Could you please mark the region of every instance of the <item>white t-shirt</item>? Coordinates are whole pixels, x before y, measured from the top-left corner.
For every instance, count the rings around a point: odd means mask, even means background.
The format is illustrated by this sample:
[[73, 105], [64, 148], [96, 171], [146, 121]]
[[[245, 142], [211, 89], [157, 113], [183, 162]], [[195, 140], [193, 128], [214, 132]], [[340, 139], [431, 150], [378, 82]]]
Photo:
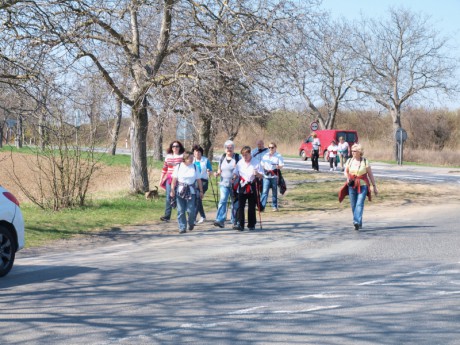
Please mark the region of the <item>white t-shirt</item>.
[[319, 138], [314, 138], [312, 144], [312, 149], [315, 150], [319, 150], [319, 146], [321, 146], [321, 144]]
[[[187, 166], [185, 163], [182, 163], [177, 165], [174, 169], [172, 176], [173, 178], [177, 178], [178, 183], [183, 183], [189, 185], [190, 187], [191, 194], [195, 194], [195, 184], [196, 180], [200, 178], [200, 174], [193, 163]], [[179, 185], [178, 188], [178, 193], [180, 193], [183, 187]]]
[[220, 185], [224, 186], [225, 187], [229, 187], [231, 184], [231, 179], [233, 178], [233, 174], [236, 167], [236, 161], [235, 157], [232, 157], [228, 162], [226, 156], [222, 161], [221, 166], [220, 164], [221, 174], [221, 180]]
[[331, 144], [327, 149], [329, 153], [329, 157], [331, 158], [335, 158], [337, 155], [338, 147], [337, 145]]
[[256, 170], [261, 174], [263, 174], [263, 171], [260, 165], [255, 158], [252, 158], [250, 162], [248, 164], [242, 157], [242, 160], [241, 158], [236, 166], [234, 173], [238, 175], [248, 182], [252, 182], [253, 181], [255, 177], [254, 172]]
[[348, 155], [348, 152], [349, 146], [348, 142], [345, 141], [342, 143], [339, 142], [338, 147], [338, 151], [343, 154]]
[[[276, 152], [272, 155], [270, 155], [270, 153], [265, 154], [262, 159], [261, 165], [264, 170], [275, 170], [277, 165], [282, 166], [284, 166], [284, 161], [282, 155], [277, 152]], [[272, 178], [276, 177], [276, 175], [266, 174], [264, 174], [264, 178]]]

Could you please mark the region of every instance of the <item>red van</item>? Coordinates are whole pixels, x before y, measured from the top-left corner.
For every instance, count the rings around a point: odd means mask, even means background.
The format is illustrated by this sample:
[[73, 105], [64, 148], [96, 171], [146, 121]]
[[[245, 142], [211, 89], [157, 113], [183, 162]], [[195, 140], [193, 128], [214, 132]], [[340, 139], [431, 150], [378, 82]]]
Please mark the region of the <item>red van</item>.
[[[358, 136], [357, 131], [353, 130], [339, 130], [334, 129], [330, 130], [319, 130], [315, 131], [319, 139], [321, 144], [319, 153], [320, 157], [326, 158], [327, 151], [327, 147], [331, 144], [332, 140], [336, 140], [337, 144], [339, 141], [339, 137], [344, 137], [345, 141], [349, 143], [350, 149], [353, 144], [358, 143]], [[302, 142], [299, 151], [299, 156], [304, 160], [311, 158], [312, 144], [313, 139], [311, 135]]]

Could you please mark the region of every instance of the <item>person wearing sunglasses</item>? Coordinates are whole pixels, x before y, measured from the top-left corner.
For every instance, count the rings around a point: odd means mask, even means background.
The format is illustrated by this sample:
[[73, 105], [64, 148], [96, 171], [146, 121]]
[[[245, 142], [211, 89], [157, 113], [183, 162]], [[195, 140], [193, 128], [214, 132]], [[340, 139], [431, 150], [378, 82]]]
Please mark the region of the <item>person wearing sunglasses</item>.
[[278, 209], [278, 201], [277, 197], [278, 189], [277, 190], [279, 174], [284, 165], [284, 161], [282, 156], [277, 151], [277, 147], [276, 143], [272, 142], [268, 145], [269, 152], [265, 154], [262, 158], [261, 164], [264, 172], [263, 183], [263, 189], [260, 202], [261, 204], [261, 211], [264, 210], [267, 203], [269, 190], [272, 189], [272, 210], [277, 213]]
[[171, 187], [172, 175], [175, 167], [183, 161], [183, 154], [185, 150], [181, 142], [176, 140], [170, 143], [164, 162], [160, 178], [160, 187], [166, 190], [166, 195], [165, 210], [164, 215], [159, 218], [163, 221], [169, 221], [171, 216], [172, 207], [171, 206], [171, 199], [170, 195], [171, 191]]
[[358, 230], [362, 228], [362, 221], [366, 195], [371, 202], [371, 196], [370, 185], [372, 185], [374, 194], [377, 196], [378, 192], [376, 185], [374, 176], [370, 165], [367, 159], [363, 157], [364, 150], [360, 144], [354, 144], [351, 149], [352, 157], [346, 162], [344, 174], [347, 180], [343, 187], [339, 192], [339, 201], [341, 202], [347, 194], [349, 196], [353, 217], [353, 225], [355, 230]]

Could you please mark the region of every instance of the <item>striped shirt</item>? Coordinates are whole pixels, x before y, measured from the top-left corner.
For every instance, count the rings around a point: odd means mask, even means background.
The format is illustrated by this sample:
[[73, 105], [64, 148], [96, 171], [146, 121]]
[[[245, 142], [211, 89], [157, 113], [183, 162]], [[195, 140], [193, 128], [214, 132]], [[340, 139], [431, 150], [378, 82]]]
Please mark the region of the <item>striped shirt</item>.
[[179, 155], [167, 154], [165, 158], [164, 164], [162, 170], [163, 173], [167, 175], [172, 175], [173, 171], [174, 171], [174, 167], [183, 161], [183, 155], [181, 154]]

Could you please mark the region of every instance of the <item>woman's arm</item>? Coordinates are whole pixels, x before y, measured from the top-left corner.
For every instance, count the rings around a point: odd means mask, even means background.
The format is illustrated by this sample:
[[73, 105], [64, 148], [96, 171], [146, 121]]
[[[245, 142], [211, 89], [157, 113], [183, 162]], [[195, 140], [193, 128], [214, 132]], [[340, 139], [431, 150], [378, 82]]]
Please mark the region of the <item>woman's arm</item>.
[[201, 180], [201, 179], [197, 179], [198, 188], [199, 192], [199, 196], [202, 200], [204, 196], [202, 181]]
[[173, 177], [175, 178], [172, 178], [171, 187], [170, 196], [174, 197], [175, 193], [175, 187], [177, 183], [177, 178]]
[[377, 196], [378, 195], [378, 191], [376, 186], [375, 179], [373, 175], [372, 170], [370, 166], [368, 166], [367, 169], [367, 173], [369, 177], [369, 180], [371, 184], [373, 187], [374, 194]]

